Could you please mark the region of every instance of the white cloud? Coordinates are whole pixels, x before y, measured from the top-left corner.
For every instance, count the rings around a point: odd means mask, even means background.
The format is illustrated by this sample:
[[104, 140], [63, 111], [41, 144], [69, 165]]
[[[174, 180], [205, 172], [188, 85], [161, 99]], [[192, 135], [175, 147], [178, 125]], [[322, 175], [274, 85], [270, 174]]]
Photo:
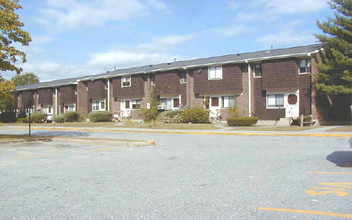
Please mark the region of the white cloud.
[[146, 0], [147, 5], [151, 6], [151, 7], [165, 12], [170, 13], [171, 11], [164, 2], [157, 0]]
[[200, 35], [201, 34], [196, 33], [195, 34], [179, 35], [169, 35], [161, 37], [157, 37], [153, 38], [152, 42], [148, 43], [144, 43], [137, 45], [137, 49], [141, 51], [169, 51], [173, 49], [178, 45], [184, 43], [193, 39]]
[[37, 45], [41, 45], [46, 44], [53, 41], [55, 38], [53, 36], [47, 35], [34, 35], [36, 36], [32, 36], [32, 42], [29, 44], [33, 46]]
[[282, 46], [295, 45], [300, 45], [309, 44], [313, 42], [314, 42], [315, 38], [312, 33], [306, 32], [298, 32], [291, 29], [286, 29], [288, 30], [283, 30], [275, 34], [269, 34], [265, 36], [261, 37], [256, 40], [257, 43], [261, 44], [265, 47], [269, 48], [270, 45], [274, 45], [274, 47]]
[[242, 24], [234, 24], [225, 27], [215, 28], [208, 30], [208, 32], [212, 32], [218, 35], [224, 36], [227, 37], [231, 37], [240, 35], [245, 34], [251, 32], [251, 29], [248, 27]]
[[280, 14], [299, 14], [318, 11], [328, 6], [327, 1], [328, 0], [302, 0], [298, 1], [288, 0], [261, 0], [264, 4], [266, 8], [267, 8], [271, 11]]
[[110, 22], [125, 21], [146, 16], [149, 8], [154, 8], [160, 10], [166, 11], [168, 10], [166, 5], [158, 0], [89, 0], [85, 1], [75, 0], [46, 0], [46, 7], [41, 9], [40, 10], [41, 17], [36, 20], [53, 30], [53, 31], [58, 32], [65, 30], [71, 30], [105, 26]]
[[126, 48], [119, 48], [103, 52], [94, 53], [89, 56], [89, 59], [81, 63], [71, 63], [54, 61], [47, 57], [44, 50], [39, 46], [32, 46], [24, 49], [27, 55], [28, 61], [24, 64], [22, 66], [25, 72], [33, 72], [37, 74], [42, 82], [55, 79], [75, 77], [79, 76], [102, 73], [108, 70], [113, 70], [114, 67], [121, 68], [131, 67], [166, 62], [172, 62], [174, 58], [181, 59], [186, 58], [173, 53], [172, 49], [176, 46], [191, 40], [198, 36], [197, 34], [191, 34], [189, 35], [169, 35], [161, 37], [155, 37], [150, 43], [140, 44], [134, 47]]

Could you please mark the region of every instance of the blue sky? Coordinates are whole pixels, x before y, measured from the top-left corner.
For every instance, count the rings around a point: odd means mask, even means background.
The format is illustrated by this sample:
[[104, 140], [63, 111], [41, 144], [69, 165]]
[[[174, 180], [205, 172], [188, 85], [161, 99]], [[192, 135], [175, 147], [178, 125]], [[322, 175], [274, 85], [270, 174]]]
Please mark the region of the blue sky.
[[[176, 58], [178, 60], [189, 59], [268, 49], [271, 45], [275, 48], [312, 44], [317, 42], [313, 34], [321, 32], [316, 25], [316, 20], [326, 21], [326, 16], [332, 16], [332, 11], [325, 0], [216, 0], [93, 0], [19, 0], [23, 8], [17, 11], [25, 25], [24, 29], [29, 32], [33, 40], [29, 47], [20, 48], [26, 52], [28, 61], [21, 65], [25, 72], [35, 72], [43, 81], [101, 73], [114, 68], [120, 68], [172, 61]], [[5, 73], [5, 78], [13, 77], [14, 73]]]

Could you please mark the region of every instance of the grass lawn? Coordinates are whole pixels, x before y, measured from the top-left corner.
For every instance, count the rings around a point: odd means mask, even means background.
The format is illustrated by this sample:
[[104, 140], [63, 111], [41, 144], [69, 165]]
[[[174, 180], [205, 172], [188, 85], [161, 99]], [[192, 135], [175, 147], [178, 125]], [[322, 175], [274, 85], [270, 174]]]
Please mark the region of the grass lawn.
[[303, 131], [318, 128], [318, 126], [307, 126], [303, 127], [295, 126], [286, 126], [272, 127], [254, 126], [247, 126], [249, 127], [243, 126], [245, 127], [236, 127], [232, 130], [237, 130], [254, 131]]
[[0, 134], [0, 143], [3, 142], [23, 142], [38, 141], [42, 141], [46, 142], [51, 141], [51, 137], [41, 136], [37, 136], [19, 135], [6, 135]]
[[352, 126], [340, 126], [342, 127], [333, 128], [326, 131], [328, 132], [352, 132]]
[[[50, 127], [113, 127], [116, 122], [71, 122], [69, 123], [34, 123], [30, 124], [33, 126]], [[0, 126], [28, 126], [28, 123], [2, 123], [4, 124], [0, 124]]]
[[148, 123], [144, 124], [130, 123], [126, 123], [122, 125], [113, 126], [116, 128], [131, 128], [150, 129], [162, 129], [181, 130], [212, 130], [219, 129], [216, 127], [212, 124], [192, 124], [172, 123], [161, 123], [151, 124], [151, 128]]
[[[123, 124], [121, 125], [116, 125], [115, 126], [116, 122], [72, 122], [70, 123], [33, 123], [32, 126], [43, 127], [97, 127], [120, 128], [129, 128], [152, 129], [161, 129], [184, 130], [213, 130], [218, 129], [218, 128], [211, 124], [182, 124], [164, 123], [160, 123], [152, 124], [150, 128], [148, 124], [140, 124], [132, 122]], [[0, 126], [24, 126], [28, 127], [28, 123], [2, 123], [4, 124], [0, 124]]]

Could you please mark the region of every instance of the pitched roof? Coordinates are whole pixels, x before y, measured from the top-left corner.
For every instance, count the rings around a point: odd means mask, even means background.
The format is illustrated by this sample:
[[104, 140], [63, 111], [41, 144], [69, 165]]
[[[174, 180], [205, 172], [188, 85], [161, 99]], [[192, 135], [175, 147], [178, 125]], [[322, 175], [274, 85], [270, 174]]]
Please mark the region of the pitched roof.
[[220, 56], [181, 61], [151, 65], [136, 67], [121, 69], [116, 70], [94, 75], [91, 75], [74, 78], [58, 80], [23, 86], [20, 86], [17, 88], [19, 91], [24, 90], [28, 90], [51, 87], [56, 87], [73, 84], [77, 83], [77, 81], [93, 80], [95, 79], [110, 78], [123, 75], [131, 75], [135, 74], [148, 73], [171, 70], [180, 69], [186, 69], [219, 64], [234, 63], [238, 63], [253, 62], [262, 60], [282, 58], [293, 57], [306, 56], [310, 53], [316, 52], [322, 48], [322, 44], [313, 44], [315, 45], [299, 46], [295, 47], [260, 51]]

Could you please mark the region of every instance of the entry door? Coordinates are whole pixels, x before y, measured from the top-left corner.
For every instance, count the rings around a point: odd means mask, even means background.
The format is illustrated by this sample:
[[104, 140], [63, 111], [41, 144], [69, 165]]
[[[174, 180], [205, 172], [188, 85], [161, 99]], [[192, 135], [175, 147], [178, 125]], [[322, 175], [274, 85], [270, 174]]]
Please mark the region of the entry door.
[[286, 112], [286, 118], [295, 118], [299, 117], [299, 100], [298, 95], [297, 93], [293, 94], [295, 93], [291, 94], [288, 94], [287, 99]]
[[221, 102], [221, 98], [217, 96], [215, 97], [210, 97], [209, 101], [210, 117], [214, 118], [218, 118], [220, 116]]

